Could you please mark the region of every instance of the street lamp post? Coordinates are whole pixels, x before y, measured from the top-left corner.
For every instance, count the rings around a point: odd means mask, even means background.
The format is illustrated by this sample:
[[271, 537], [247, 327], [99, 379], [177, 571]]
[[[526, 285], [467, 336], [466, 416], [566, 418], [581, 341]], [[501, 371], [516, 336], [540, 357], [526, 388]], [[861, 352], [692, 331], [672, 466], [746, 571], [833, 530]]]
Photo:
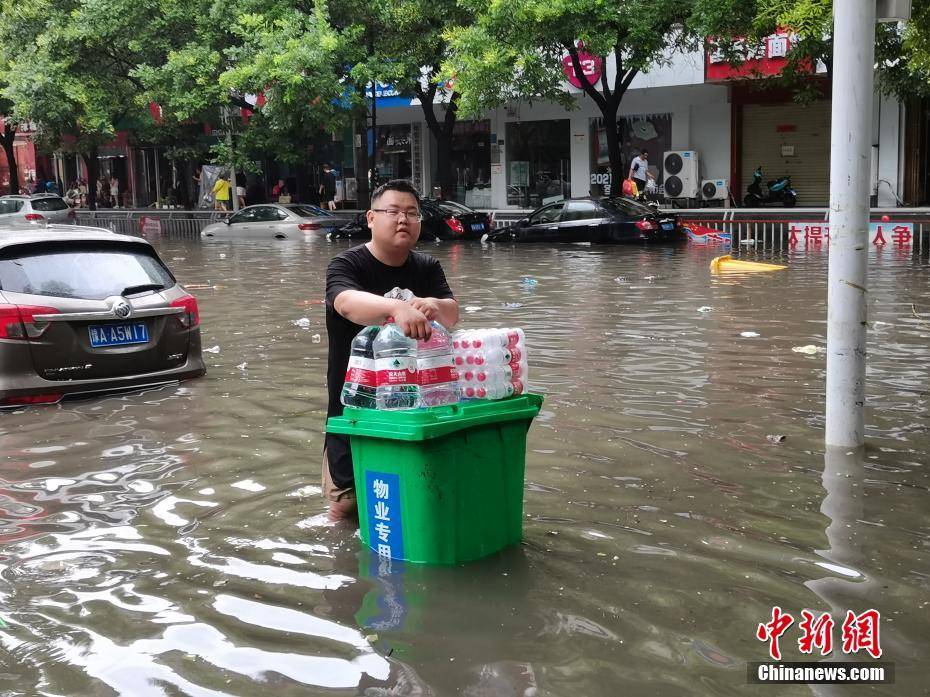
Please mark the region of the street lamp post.
[[826, 417], [825, 439], [827, 446], [856, 447], [864, 444], [867, 294], [867, 269], [869, 246], [869, 196], [872, 111], [874, 88], [875, 19], [889, 21], [908, 18], [909, 0], [878, 0], [879, 10], [875, 0], [834, 0], [834, 41], [830, 188], [830, 237], [827, 326]]

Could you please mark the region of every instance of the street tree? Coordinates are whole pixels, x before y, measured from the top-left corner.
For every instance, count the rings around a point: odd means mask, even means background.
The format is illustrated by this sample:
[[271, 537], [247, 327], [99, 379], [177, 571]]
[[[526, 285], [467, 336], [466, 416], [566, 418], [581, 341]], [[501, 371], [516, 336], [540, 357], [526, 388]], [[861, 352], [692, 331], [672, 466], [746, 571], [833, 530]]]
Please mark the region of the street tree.
[[120, 125], [138, 117], [144, 108], [137, 99], [143, 87], [133, 73], [144, 47], [126, 27], [145, 27], [155, 0], [136, 2], [117, 0], [36, 0], [26, 4], [7, 5], [0, 12], [0, 42], [4, 47], [5, 59], [0, 68], [0, 96], [12, 103], [12, 120], [17, 123], [29, 122], [35, 126], [35, 140], [46, 149], [71, 151], [81, 155], [88, 173], [88, 205], [96, 208], [96, 179], [99, 172], [99, 147], [113, 140]]
[[447, 31], [455, 27], [463, 27], [472, 24], [475, 18], [472, 7], [454, 0], [398, 0], [383, 5], [383, 18], [381, 22], [385, 28], [386, 51], [391, 57], [396, 79], [395, 86], [401, 94], [414, 97], [420, 102], [426, 124], [437, 144], [437, 179], [444, 195], [448, 196], [454, 187], [452, 153], [454, 129], [458, 118], [458, 104], [461, 93], [456, 89], [454, 79], [444, 80], [442, 76], [443, 62], [450, 58]]
[[[452, 53], [444, 63], [444, 74], [454, 78], [461, 114], [474, 115], [512, 101], [552, 101], [570, 107], [575, 104], [574, 96], [565, 91], [562, 58], [567, 54], [585, 95], [596, 104], [606, 124], [615, 124], [620, 105], [635, 76], [664, 61], [676, 50], [694, 45], [692, 22], [693, 0], [514, 0], [505, 3], [494, 0], [462, 0], [475, 17], [474, 24], [454, 27], [446, 32]], [[606, 135], [612, 178], [615, 185], [625, 178], [618, 133], [616, 127], [606, 127]], [[605, 68], [595, 84], [584, 74], [579, 53], [581, 42], [586, 53], [600, 56]]]
[[[696, 0], [695, 22], [704, 34], [715, 38], [731, 62], [739, 63], [745, 56], [739, 53], [738, 42], [745, 38], [750, 43], [759, 41], [779, 28], [788, 28], [796, 39], [786, 67], [779, 75], [762, 77], [754, 83], [758, 89], [781, 87], [793, 92], [797, 101], [806, 102], [823, 96], [824, 85], [812, 68], [820, 63], [825, 67], [828, 80], [832, 80], [834, 34], [833, 27], [832, 0]], [[903, 99], [930, 94], [930, 4], [914, 0], [912, 18], [910, 22], [879, 24], [876, 28], [876, 64], [881, 88]]]

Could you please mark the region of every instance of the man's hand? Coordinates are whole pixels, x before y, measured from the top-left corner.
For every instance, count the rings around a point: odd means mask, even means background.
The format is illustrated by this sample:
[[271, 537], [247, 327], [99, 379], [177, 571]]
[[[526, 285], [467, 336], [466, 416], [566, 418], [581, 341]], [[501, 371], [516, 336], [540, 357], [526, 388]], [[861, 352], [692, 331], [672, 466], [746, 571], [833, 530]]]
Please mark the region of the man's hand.
[[430, 320], [434, 320], [439, 316], [440, 309], [438, 301], [434, 298], [421, 298], [414, 296], [409, 302], [410, 305], [421, 312]]
[[399, 303], [397, 308], [393, 312], [393, 317], [394, 321], [408, 337], [419, 340], [428, 340], [431, 334], [431, 329], [428, 317], [419, 309], [411, 303]]

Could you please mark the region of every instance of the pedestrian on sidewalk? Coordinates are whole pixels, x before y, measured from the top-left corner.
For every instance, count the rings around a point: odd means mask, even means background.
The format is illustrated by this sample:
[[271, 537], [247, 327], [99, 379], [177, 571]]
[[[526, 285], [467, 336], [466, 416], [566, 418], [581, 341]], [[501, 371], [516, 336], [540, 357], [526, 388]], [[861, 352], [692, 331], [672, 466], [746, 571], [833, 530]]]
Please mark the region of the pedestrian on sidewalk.
[[229, 209], [231, 190], [231, 185], [224, 171], [218, 177], [213, 187], [212, 192], [215, 202], [215, 210], [220, 211], [228, 211]]
[[655, 180], [655, 176], [649, 171], [648, 155], [648, 151], [643, 149], [639, 156], [635, 157], [632, 162], [629, 173], [629, 177], [633, 180], [637, 187], [639, 195], [642, 196], [646, 189], [647, 179]]
[[323, 165], [323, 170], [322, 181], [319, 190], [321, 197], [321, 207], [330, 210], [336, 210], [335, 196], [336, 194], [336, 177], [331, 167], [328, 163]]

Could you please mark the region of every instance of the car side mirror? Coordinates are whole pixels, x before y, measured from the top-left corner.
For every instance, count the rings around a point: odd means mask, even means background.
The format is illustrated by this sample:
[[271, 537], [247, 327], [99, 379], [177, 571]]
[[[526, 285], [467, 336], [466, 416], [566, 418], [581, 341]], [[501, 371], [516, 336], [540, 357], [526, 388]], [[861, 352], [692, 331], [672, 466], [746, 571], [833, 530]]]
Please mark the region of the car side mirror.
[[230, 219], [227, 217], [222, 219], [223, 223], [227, 225], [230, 225]]

